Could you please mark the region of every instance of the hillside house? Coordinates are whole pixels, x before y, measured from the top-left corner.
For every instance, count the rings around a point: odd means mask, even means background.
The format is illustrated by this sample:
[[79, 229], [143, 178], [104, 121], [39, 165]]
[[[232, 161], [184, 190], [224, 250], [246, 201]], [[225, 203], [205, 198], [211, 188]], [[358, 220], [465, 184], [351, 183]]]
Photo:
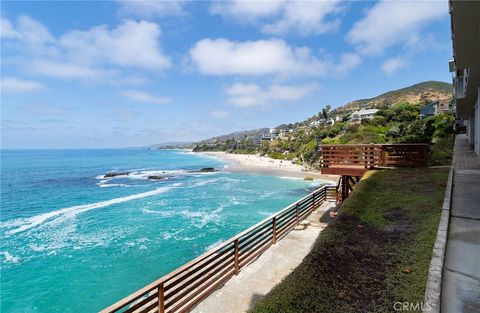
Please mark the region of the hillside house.
[[310, 124], [311, 127], [317, 127], [321, 125], [325, 125], [327, 121], [326, 119], [318, 119], [320, 120], [312, 121]]
[[450, 111], [450, 101], [448, 100], [439, 100], [441, 101], [437, 101], [436, 112], [435, 114], [439, 114], [441, 113]]
[[329, 118], [331, 119], [328, 119], [325, 125], [330, 126], [330, 125], [334, 125], [336, 120], [333, 118]]
[[433, 102], [426, 105], [420, 109], [420, 117], [423, 117], [437, 115], [441, 113], [450, 111], [450, 102], [447, 100], [441, 100], [439, 101]]
[[279, 136], [279, 132], [280, 132], [279, 130], [275, 128], [272, 128], [269, 130], [269, 134], [270, 132], [272, 138], [275, 138]]
[[372, 119], [374, 116], [379, 110], [377, 109], [361, 109], [361, 110], [353, 112], [350, 117], [351, 121], [355, 122], [359, 122], [363, 120], [364, 119]]
[[279, 137], [287, 137], [291, 134], [293, 133], [293, 129], [280, 129], [279, 133]]
[[436, 109], [436, 103], [431, 103], [426, 105], [420, 109], [420, 115], [418, 116], [423, 117], [431, 116], [435, 115]]

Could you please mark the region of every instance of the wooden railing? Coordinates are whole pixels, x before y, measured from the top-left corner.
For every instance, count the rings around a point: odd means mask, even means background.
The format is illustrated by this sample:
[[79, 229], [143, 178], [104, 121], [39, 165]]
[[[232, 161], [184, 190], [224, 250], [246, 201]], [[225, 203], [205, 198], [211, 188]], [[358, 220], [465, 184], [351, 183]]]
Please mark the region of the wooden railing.
[[335, 201], [336, 186], [324, 186], [282, 210], [242, 232], [234, 237], [161, 278], [155, 281], [123, 299], [101, 311], [102, 313], [119, 312], [187, 312], [233, 276], [238, 274], [242, 269], [257, 258], [271, 246], [288, 234], [302, 220], [325, 201]]
[[357, 145], [320, 145], [320, 165], [322, 173], [329, 174], [356, 176], [362, 176], [365, 171], [378, 167], [422, 166], [427, 165], [427, 158], [428, 144], [359, 144]]

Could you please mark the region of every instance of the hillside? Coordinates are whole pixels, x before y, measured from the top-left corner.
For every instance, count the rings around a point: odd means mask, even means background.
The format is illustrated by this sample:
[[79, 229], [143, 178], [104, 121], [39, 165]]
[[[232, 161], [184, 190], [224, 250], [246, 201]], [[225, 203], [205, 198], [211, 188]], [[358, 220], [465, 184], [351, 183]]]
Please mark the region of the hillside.
[[141, 148], [150, 149], [173, 149], [171, 148], [180, 149], [184, 149], [191, 148], [195, 145], [194, 144], [193, 142], [165, 142], [163, 143], [153, 144], [146, 146], [145, 146]]
[[[372, 98], [356, 100], [338, 108], [330, 111], [329, 107], [321, 108], [321, 112], [303, 121], [286, 125], [282, 124], [270, 133], [267, 128], [240, 132], [208, 139], [198, 143], [194, 146], [194, 151], [221, 151], [240, 154], [256, 154], [265, 155], [273, 158], [287, 160], [310, 167], [315, 167], [318, 159], [318, 144], [369, 144], [392, 143], [427, 143], [431, 145], [430, 154], [431, 165], [449, 164], [452, 152], [453, 124], [455, 119], [450, 110], [451, 92], [451, 85], [446, 83], [429, 81], [404, 88], [388, 92]], [[441, 100], [441, 110], [434, 110], [427, 116], [420, 116], [420, 107]], [[367, 116], [352, 118], [351, 113], [358, 108], [378, 109]]]
[[[441, 100], [451, 101], [452, 95], [452, 85], [448, 83], [437, 81], [427, 81], [396, 90], [390, 91], [374, 97], [365, 99], [360, 99], [350, 102], [332, 110], [331, 114], [337, 114], [342, 115], [360, 109], [360, 107], [379, 107], [385, 105], [389, 105], [401, 102], [407, 102], [416, 105], [422, 105], [431, 102]], [[254, 137], [261, 136], [261, 134], [268, 131], [267, 127], [258, 129], [236, 132], [206, 139], [196, 143], [198, 145], [229, 140], [241, 140], [250, 137]], [[294, 125], [307, 125], [311, 122], [318, 119], [320, 115], [316, 114], [300, 122], [294, 123]], [[285, 123], [276, 127], [278, 129], [289, 128]], [[323, 108], [319, 107], [319, 111]]]
[[362, 104], [370, 107], [376, 107], [401, 102], [406, 102], [417, 105], [421, 104], [425, 104], [430, 101], [446, 100], [450, 100], [452, 96], [452, 85], [448, 83], [437, 81], [426, 81], [411, 86], [396, 90], [387, 92], [372, 98], [356, 100], [343, 105], [333, 111], [340, 112], [358, 110]]
[[198, 144], [211, 143], [220, 141], [235, 140], [240, 140], [249, 137], [261, 136], [264, 132], [268, 132], [270, 128], [262, 128], [258, 129], [243, 131], [236, 132], [224, 135], [212, 137], [201, 141], [196, 144]]

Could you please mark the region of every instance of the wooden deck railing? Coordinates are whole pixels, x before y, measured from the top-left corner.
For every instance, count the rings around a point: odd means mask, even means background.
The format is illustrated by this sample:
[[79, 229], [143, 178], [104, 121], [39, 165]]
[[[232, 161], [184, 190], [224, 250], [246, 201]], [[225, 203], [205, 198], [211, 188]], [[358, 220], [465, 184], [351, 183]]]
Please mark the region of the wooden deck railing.
[[324, 186], [273, 215], [242, 232], [234, 237], [186, 264], [101, 311], [102, 313], [119, 312], [187, 312], [233, 276], [238, 274], [242, 269], [257, 258], [271, 246], [288, 234], [302, 220], [325, 201], [335, 201], [336, 186]]
[[320, 145], [320, 165], [322, 173], [327, 174], [331, 174], [357, 176], [362, 176], [365, 171], [378, 167], [422, 166], [427, 165], [427, 158], [428, 144], [360, 144], [356, 145]]

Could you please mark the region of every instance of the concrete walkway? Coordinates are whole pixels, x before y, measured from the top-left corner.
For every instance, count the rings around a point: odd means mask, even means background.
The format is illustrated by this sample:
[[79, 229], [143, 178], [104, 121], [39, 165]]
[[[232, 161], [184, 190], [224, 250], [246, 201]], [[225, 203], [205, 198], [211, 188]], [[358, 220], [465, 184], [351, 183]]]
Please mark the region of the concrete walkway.
[[313, 212], [292, 231], [275, 245], [271, 247], [255, 261], [242, 270], [239, 275], [232, 278], [223, 286], [198, 305], [192, 312], [197, 313], [235, 313], [246, 312], [253, 308], [254, 304], [266, 294], [296, 267], [300, 264], [303, 259], [308, 253], [319, 234], [327, 224], [319, 222], [321, 218], [327, 211], [336, 205], [327, 202]]
[[450, 225], [448, 231], [442, 289], [441, 313], [458, 313], [463, 312], [467, 313], [480, 312], [480, 158], [476, 156], [469, 144], [465, 135], [456, 135], [455, 150], [453, 161], [454, 170]]

